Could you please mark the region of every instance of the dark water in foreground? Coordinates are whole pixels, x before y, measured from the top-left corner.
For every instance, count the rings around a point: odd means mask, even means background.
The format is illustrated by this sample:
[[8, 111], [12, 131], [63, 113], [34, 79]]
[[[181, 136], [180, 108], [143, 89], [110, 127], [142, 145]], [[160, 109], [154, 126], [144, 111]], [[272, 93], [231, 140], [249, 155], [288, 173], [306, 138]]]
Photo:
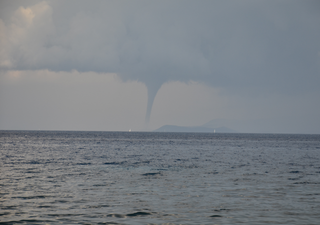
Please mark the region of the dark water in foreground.
[[86, 132], [0, 131], [0, 224], [242, 224], [320, 224], [320, 135], [228, 134], [170, 133]]

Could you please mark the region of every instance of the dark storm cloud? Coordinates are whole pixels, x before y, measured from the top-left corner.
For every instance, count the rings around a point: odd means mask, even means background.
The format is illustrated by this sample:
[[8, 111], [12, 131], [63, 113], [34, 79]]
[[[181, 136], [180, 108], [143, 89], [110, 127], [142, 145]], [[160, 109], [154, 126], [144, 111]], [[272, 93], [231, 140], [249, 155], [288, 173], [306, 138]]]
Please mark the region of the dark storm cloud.
[[[24, 70], [48, 69], [55, 71], [69, 71], [75, 69], [79, 71], [116, 72], [124, 80], [139, 80], [147, 85], [149, 96], [147, 116], [148, 118], [154, 97], [163, 83], [170, 81], [199, 81], [215, 87], [223, 88], [226, 92], [243, 93], [269, 92], [296, 93], [317, 90], [320, 79], [320, 9], [317, 1], [92, 1], [52, 1], [38, 2], [30, 1], [29, 5], [24, 2], [15, 2], [7, 1], [0, 4], [7, 9], [6, 13], [1, 12], [2, 17], [1, 32], [1, 68]], [[19, 3], [26, 8], [19, 8]]]

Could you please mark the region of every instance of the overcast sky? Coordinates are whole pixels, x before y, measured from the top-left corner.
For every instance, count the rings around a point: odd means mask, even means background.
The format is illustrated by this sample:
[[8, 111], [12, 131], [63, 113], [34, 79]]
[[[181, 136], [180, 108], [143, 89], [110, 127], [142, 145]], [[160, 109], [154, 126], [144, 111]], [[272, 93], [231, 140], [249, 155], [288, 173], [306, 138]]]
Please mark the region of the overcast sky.
[[68, 1], [2, 0], [0, 4], [0, 129], [57, 130], [72, 130], [139, 131], [156, 129], [163, 125], [198, 126], [212, 120], [216, 126], [226, 126], [240, 132], [294, 133], [320, 133], [320, 1], [271, 1], [189, 1], [185, 0], [133, 1], [90, 1], [72, 0]]

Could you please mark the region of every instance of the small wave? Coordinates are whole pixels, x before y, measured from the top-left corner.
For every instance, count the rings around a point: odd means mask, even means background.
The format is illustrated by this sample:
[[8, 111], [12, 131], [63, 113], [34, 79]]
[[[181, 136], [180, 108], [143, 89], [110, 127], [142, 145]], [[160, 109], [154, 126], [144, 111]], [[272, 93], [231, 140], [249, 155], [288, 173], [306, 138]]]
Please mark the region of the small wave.
[[91, 165], [91, 163], [78, 163], [75, 165]]
[[65, 214], [47, 214], [48, 216], [55, 217], [72, 217], [81, 216], [84, 214], [72, 214], [69, 213]]
[[300, 173], [300, 171], [291, 171], [288, 173]]
[[37, 173], [41, 173], [41, 171], [36, 171], [31, 170], [24, 172], [29, 174], [30, 172], [30, 174]]
[[124, 161], [120, 162], [106, 162], [103, 164], [108, 165], [124, 165], [122, 164], [127, 163], [127, 161]]
[[23, 220], [18, 220], [12, 221], [0, 222], [0, 225], [5, 225], [20, 224], [36, 224], [51, 223], [55, 221], [47, 220], [41, 220], [29, 219], [25, 219]]
[[141, 175], [143, 176], [149, 176], [162, 175], [162, 173], [161, 172], [158, 172], [154, 173], [145, 173]]
[[142, 162], [138, 161], [140, 162], [135, 162], [132, 164], [150, 164], [151, 161], [140, 161]]
[[294, 183], [292, 184], [320, 184], [320, 183], [316, 182], [296, 182]]
[[43, 164], [41, 162], [33, 160], [30, 161], [25, 164]]
[[87, 208], [99, 208], [110, 207], [110, 205], [90, 205], [92, 206], [87, 206]]
[[145, 212], [137, 212], [135, 213], [128, 214], [125, 216], [133, 217], [138, 216], [142, 216], [151, 215], [151, 213]]
[[222, 208], [223, 209], [219, 209], [213, 210], [217, 212], [224, 211], [230, 211], [230, 209], [226, 209]]
[[[17, 208], [17, 206], [4, 206], [0, 208], [3, 210], [12, 210]], [[0, 214], [1, 216], [1, 212]]]
[[14, 198], [27, 200], [32, 199], [41, 199], [53, 197], [55, 196], [46, 196], [40, 195], [38, 196], [23, 196], [11, 197]]
[[120, 218], [124, 218], [127, 216], [120, 214], [108, 214], [107, 217], [111, 217]]
[[39, 205], [41, 206], [37, 206], [37, 208], [56, 208], [54, 206], [50, 205]]
[[152, 213], [140, 211], [138, 211], [138, 212], [126, 214], [118, 214], [114, 213], [112, 214], [108, 214], [107, 217], [123, 218], [130, 217], [136, 217], [145, 216], [152, 215]]
[[288, 178], [288, 180], [299, 180], [301, 178]]
[[109, 225], [107, 224], [114, 225], [120, 224], [122, 223], [110, 222], [100, 222], [96, 224], [101, 225]]

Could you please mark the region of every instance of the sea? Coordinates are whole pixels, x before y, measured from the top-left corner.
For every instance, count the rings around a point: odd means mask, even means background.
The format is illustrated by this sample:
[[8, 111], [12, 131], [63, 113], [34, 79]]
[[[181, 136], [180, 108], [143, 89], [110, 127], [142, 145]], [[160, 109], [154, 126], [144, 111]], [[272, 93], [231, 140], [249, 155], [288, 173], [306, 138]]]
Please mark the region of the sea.
[[186, 133], [122, 132], [40, 131], [0, 131], [0, 224], [150, 224], [315, 224], [320, 224], [320, 135], [280, 134], [258, 134]]

